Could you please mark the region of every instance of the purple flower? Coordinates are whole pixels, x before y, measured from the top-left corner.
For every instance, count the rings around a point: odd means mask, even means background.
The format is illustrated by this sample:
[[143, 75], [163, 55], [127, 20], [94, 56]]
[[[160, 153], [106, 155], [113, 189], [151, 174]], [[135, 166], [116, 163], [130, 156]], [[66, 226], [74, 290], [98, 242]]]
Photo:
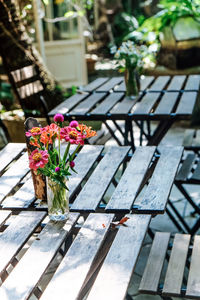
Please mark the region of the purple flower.
[[56, 167], [55, 170], [55, 172], [59, 172], [60, 171], [60, 167]]
[[75, 120], [74, 120], [70, 122], [69, 126], [75, 128], [79, 126], [78, 122]]
[[54, 117], [54, 121], [58, 123], [62, 123], [64, 120], [64, 116], [63, 115], [58, 113], [58, 115], [57, 113]]
[[70, 167], [73, 168], [74, 168], [75, 164], [75, 162], [73, 161], [70, 162]]

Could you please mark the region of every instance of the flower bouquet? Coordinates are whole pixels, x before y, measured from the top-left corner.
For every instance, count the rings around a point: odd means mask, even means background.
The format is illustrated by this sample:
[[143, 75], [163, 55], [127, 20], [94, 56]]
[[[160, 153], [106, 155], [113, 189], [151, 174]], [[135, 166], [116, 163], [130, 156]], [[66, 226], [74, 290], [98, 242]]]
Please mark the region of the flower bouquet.
[[143, 59], [147, 52], [147, 47], [143, 45], [142, 46], [138, 46], [133, 42], [129, 40], [127, 41], [122, 43], [122, 44], [117, 50], [117, 46], [113, 46], [111, 49], [111, 53], [114, 54], [114, 58], [116, 61], [116, 65], [120, 72], [125, 72], [126, 96], [137, 96], [139, 92], [139, 75], [142, 69], [143, 65]]
[[[47, 189], [48, 213], [51, 220], [58, 221], [67, 219], [69, 212], [69, 196], [68, 192], [67, 181], [72, 174], [72, 172], [76, 172], [74, 159], [80, 147], [84, 145], [84, 140], [96, 135], [96, 131], [95, 131], [83, 124], [79, 124], [76, 120], [70, 122], [68, 126], [64, 126], [64, 117], [60, 114], [56, 114], [54, 117], [54, 123], [42, 128], [40, 127], [34, 127], [27, 132], [26, 135], [29, 139], [30, 144], [36, 148], [29, 156], [29, 167], [34, 170], [37, 170], [37, 173], [45, 175], [47, 179]], [[63, 157], [61, 155], [61, 144], [63, 141], [67, 142]], [[70, 147], [72, 144], [76, 146], [70, 152]]]

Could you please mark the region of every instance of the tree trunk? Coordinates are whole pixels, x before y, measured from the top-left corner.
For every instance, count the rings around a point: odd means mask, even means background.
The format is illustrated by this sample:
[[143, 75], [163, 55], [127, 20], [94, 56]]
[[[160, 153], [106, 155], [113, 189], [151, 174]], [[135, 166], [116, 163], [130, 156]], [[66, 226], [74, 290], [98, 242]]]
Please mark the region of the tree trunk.
[[61, 93], [56, 90], [55, 91], [56, 83], [53, 77], [44, 64], [38, 52], [32, 44], [32, 42], [27, 33], [18, 13], [18, 8], [15, 0], [0, 0], [0, 55], [2, 59], [5, 71], [8, 75], [11, 71], [19, 69], [29, 65], [34, 65], [37, 74], [37, 78], [41, 83], [45, 91], [48, 95], [48, 105], [50, 109], [62, 101]]

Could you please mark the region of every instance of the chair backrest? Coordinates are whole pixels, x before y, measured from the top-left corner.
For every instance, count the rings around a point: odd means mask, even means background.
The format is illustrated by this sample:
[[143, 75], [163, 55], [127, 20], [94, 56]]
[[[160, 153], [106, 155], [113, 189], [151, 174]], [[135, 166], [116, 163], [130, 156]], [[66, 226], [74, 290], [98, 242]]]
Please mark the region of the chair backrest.
[[14, 93], [21, 106], [25, 113], [25, 117], [34, 116], [38, 110], [40, 116], [46, 117], [48, 123], [49, 123], [48, 112], [48, 106], [46, 100], [48, 96], [43, 85], [39, 79], [38, 81], [38, 75], [36, 69], [34, 65], [30, 65], [19, 69], [9, 72], [9, 79]]

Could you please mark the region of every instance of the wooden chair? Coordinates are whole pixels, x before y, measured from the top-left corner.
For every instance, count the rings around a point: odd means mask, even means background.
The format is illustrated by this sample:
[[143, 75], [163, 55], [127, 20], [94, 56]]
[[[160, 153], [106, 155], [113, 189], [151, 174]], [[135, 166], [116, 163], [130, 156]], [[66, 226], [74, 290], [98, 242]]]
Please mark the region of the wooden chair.
[[[157, 232], [155, 235], [148, 259], [139, 288], [139, 292], [146, 294], [160, 295], [163, 300], [171, 300], [171, 297], [186, 297], [186, 299], [200, 299], [200, 274], [199, 270], [200, 252], [200, 236], [196, 235], [193, 239], [189, 234], [175, 234], [174, 239], [170, 240], [170, 233], [162, 232]], [[165, 264], [165, 263], [167, 263], [167, 268]]]
[[[200, 214], [200, 207], [192, 197], [188, 189], [186, 189], [186, 185], [199, 185], [200, 183], [200, 130], [196, 129], [187, 129], [184, 133], [178, 136], [176, 145], [180, 145], [184, 147], [184, 149], [189, 151], [184, 158], [181, 163], [180, 168], [176, 176], [174, 183], [175, 185], [181, 193], [187, 200], [194, 209], [191, 215]], [[177, 209], [175, 204], [169, 199], [167, 209], [167, 213], [179, 231], [193, 235], [195, 234], [200, 227], [200, 219], [199, 216], [193, 226], [189, 226], [188, 224], [182, 216], [179, 210]], [[169, 145], [174, 139], [174, 134], [171, 130], [162, 141], [161, 145]]]
[[48, 114], [49, 109], [47, 104], [47, 100], [48, 96], [45, 90], [45, 88], [42, 84], [38, 79], [37, 73], [36, 69], [34, 65], [30, 65], [13, 71], [10, 71], [8, 75], [14, 94], [22, 108], [24, 112], [26, 118], [30, 116], [36, 116], [30, 112], [35, 111], [39, 111], [41, 116], [46, 118], [48, 124], [50, 124], [50, 120]]

